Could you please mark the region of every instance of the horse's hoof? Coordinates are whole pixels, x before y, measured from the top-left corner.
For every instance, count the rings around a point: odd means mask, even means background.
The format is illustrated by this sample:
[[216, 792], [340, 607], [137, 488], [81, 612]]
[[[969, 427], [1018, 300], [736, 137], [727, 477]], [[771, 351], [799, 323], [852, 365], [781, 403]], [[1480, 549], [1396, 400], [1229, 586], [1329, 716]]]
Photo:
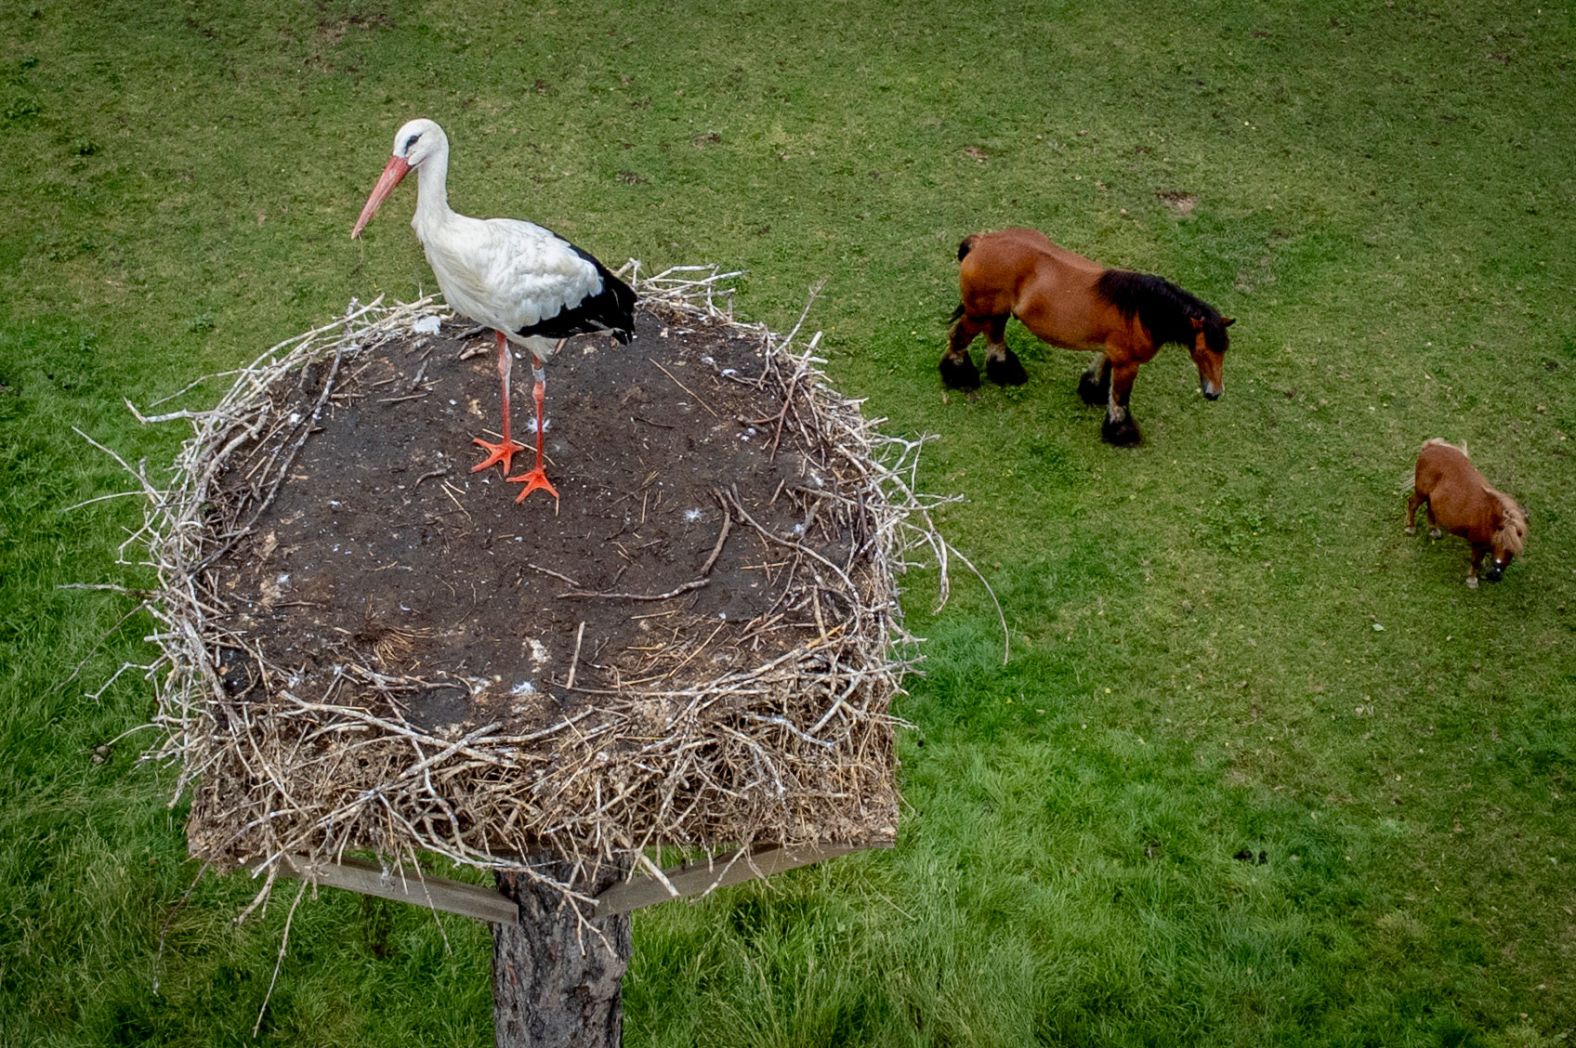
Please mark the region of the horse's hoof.
[[972, 390], [979, 388], [980, 384], [979, 373], [971, 358], [965, 354], [960, 360], [955, 360], [949, 356], [945, 356], [940, 360], [939, 369], [944, 384], [951, 389]]
[[1407, 526], [1405, 529], [1405, 534], [1409, 536], [1415, 536], [1417, 532], [1416, 526]]
[[1466, 584], [1468, 588], [1474, 589], [1478, 588], [1478, 579], [1474, 576], [1469, 576], [1466, 580]]
[[1134, 422], [1129, 417], [1114, 423], [1108, 418], [1103, 422], [1101, 434], [1104, 441], [1115, 446], [1133, 446], [1139, 444], [1141, 440], [1140, 430]]
[[1442, 531], [1438, 528], [1432, 528], [1429, 533], [1429, 538], [1436, 540], [1442, 538]]
[[1109, 399], [1108, 382], [1101, 382], [1094, 379], [1086, 372], [1081, 376], [1078, 387], [1078, 392], [1082, 400], [1090, 406], [1106, 406]]
[[1004, 358], [1000, 360], [993, 357], [987, 357], [986, 374], [992, 381], [1000, 385], [1021, 385], [1027, 382], [1027, 374], [1019, 359], [1012, 351], [1008, 350]]

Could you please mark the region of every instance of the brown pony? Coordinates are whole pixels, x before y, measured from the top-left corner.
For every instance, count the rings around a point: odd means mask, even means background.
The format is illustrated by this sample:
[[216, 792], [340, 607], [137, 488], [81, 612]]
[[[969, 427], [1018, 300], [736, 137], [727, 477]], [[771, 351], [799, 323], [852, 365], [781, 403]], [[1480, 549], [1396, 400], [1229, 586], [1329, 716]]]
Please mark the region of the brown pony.
[[1478, 584], [1478, 568], [1485, 554], [1493, 555], [1486, 577], [1490, 582], [1499, 582], [1512, 559], [1523, 551], [1527, 529], [1526, 512], [1515, 500], [1489, 485], [1481, 473], [1472, 466], [1465, 451], [1436, 437], [1423, 443], [1416, 465], [1413, 492], [1408, 502], [1406, 534], [1416, 534], [1415, 517], [1418, 506], [1425, 505], [1433, 539], [1441, 537], [1441, 528], [1466, 539], [1471, 547], [1471, 559], [1466, 584], [1475, 589]]
[[1202, 395], [1210, 400], [1220, 397], [1223, 387], [1223, 357], [1229, 342], [1226, 330], [1234, 321], [1187, 292], [1158, 276], [1104, 267], [1058, 245], [1036, 230], [1014, 228], [966, 237], [958, 247], [962, 301], [952, 318], [948, 350], [939, 363], [944, 382], [952, 388], [977, 389], [980, 377], [967, 349], [982, 331], [987, 339], [986, 373], [995, 383], [1016, 385], [1027, 381], [1026, 372], [1003, 338], [1009, 316], [1015, 316], [1037, 337], [1053, 346], [1101, 353], [1079, 381], [1079, 393], [1088, 404], [1108, 407], [1101, 438], [1114, 445], [1138, 444], [1141, 435], [1127, 405], [1139, 365], [1150, 361], [1162, 345], [1173, 342], [1188, 347], [1199, 372]]

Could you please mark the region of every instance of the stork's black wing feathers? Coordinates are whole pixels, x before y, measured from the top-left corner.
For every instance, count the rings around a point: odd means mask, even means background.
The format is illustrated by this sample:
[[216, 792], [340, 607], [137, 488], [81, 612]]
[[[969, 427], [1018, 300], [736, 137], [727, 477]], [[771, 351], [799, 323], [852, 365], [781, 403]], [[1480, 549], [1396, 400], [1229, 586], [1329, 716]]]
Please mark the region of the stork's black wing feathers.
[[619, 343], [628, 344], [633, 336], [636, 294], [629, 286], [613, 274], [596, 257], [564, 239], [565, 244], [579, 256], [594, 266], [602, 284], [599, 292], [560, 312], [516, 331], [518, 335], [560, 339], [583, 333], [610, 332]]

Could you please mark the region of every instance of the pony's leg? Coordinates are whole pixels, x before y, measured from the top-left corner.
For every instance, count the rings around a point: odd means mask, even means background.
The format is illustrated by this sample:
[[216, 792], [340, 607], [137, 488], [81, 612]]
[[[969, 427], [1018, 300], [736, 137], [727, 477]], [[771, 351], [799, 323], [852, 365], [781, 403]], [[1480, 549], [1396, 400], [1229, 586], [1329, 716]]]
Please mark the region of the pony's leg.
[[1426, 497], [1414, 489], [1408, 501], [1405, 534], [1410, 535], [1416, 535], [1415, 518], [1418, 507], [1427, 501]]
[[974, 339], [985, 328], [983, 323], [960, 312], [950, 327], [948, 349], [939, 362], [939, 371], [946, 387], [967, 390], [977, 389], [980, 384], [979, 373], [968, 353], [968, 348]]
[[1430, 528], [1429, 537], [1436, 540], [1441, 538], [1443, 533], [1439, 527], [1433, 510], [1431, 501], [1427, 501], [1425, 508], [1425, 512]]
[[1467, 586], [1474, 589], [1478, 588], [1478, 571], [1486, 550], [1473, 546], [1471, 552], [1469, 571], [1466, 581]]
[[986, 375], [994, 382], [1001, 385], [1021, 385], [1027, 381], [1027, 374], [1018, 357], [1010, 350], [1005, 341], [1006, 316], [991, 318], [986, 329], [987, 349]]
[[1102, 426], [1102, 439], [1116, 446], [1129, 446], [1138, 444], [1142, 438], [1128, 407], [1131, 390], [1139, 366], [1135, 364], [1112, 365], [1110, 372], [1110, 390], [1106, 416]]
[[1081, 376], [1078, 388], [1079, 394], [1086, 404], [1093, 406], [1103, 406], [1108, 403], [1111, 370], [1110, 359], [1103, 353], [1099, 353]]

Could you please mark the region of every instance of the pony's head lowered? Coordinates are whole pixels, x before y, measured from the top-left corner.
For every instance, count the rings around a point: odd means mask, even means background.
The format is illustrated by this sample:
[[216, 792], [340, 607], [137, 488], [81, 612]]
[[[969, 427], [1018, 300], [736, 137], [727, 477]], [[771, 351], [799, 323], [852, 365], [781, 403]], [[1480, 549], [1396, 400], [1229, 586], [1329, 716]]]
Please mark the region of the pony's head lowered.
[[1491, 540], [1492, 561], [1484, 576], [1490, 582], [1500, 582], [1505, 570], [1514, 558], [1522, 553], [1525, 544], [1527, 525], [1525, 510], [1512, 498], [1490, 488], [1490, 494], [1498, 498], [1499, 505], [1495, 515], [1496, 527]]
[[1194, 333], [1189, 351], [1199, 371], [1202, 395], [1207, 399], [1216, 400], [1223, 391], [1223, 371], [1224, 355], [1229, 345], [1229, 338], [1226, 329], [1234, 323], [1234, 318], [1221, 316], [1210, 308], [1208, 314], [1196, 314], [1189, 318]]
[[1230, 346], [1227, 330], [1234, 322], [1197, 297], [1159, 276], [1132, 271], [1112, 269], [1101, 274], [1096, 286], [1100, 294], [1127, 317], [1137, 316], [1156, 344], [1175, 343], [1187, 347], [1199, 373], [1201, 394], [1207, 399], [1215, 400], [1222, 394], [1224, 354]]

